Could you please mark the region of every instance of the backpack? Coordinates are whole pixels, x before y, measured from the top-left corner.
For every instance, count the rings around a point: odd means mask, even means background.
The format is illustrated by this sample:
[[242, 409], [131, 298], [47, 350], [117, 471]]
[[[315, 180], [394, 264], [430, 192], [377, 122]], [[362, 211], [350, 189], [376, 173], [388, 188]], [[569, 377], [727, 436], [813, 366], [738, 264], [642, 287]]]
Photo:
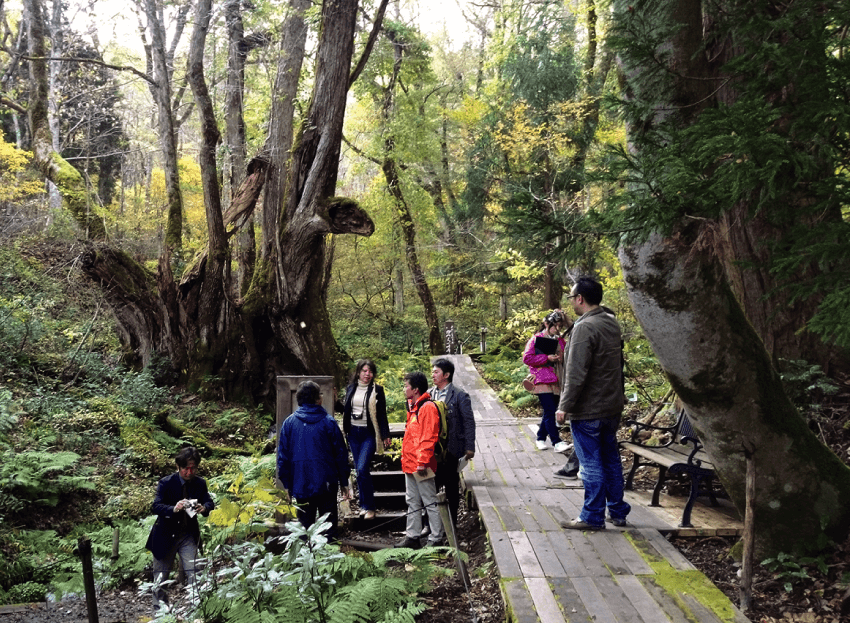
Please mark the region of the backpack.
[[438, 439], [435, 445], [434, 451], [434, 455], [438, 463], [444, 462], [447, 451], [448, 441], [448, 409], [446, 404], [443, 400], [433, 401], [437, 408], [439, 415], [439, 419], [440, 423]]

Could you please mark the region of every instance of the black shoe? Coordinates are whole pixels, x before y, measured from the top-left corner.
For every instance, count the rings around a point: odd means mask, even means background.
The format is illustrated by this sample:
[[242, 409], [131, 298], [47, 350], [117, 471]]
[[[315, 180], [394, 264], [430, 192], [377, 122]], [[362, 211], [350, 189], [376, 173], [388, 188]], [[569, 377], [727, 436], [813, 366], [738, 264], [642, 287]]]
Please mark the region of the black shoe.
[[554, 473], [554, 477], [571, 480], [576, 480], [578, 476], [578, 469], [568, 471], [562, 468]]
[[419, 539], [409, 537], [405, 537], [402, 541], [398, 542], [393, 546], [396, 548], [421, 549], [421, 543]]
[[420, 537], [426, 537], [430, 535], [431, 534], [431, 530], [429, 525], [425, 525], [422, 529], [420, 533]]
[[612, 524], [617, 527], [626, 527], [627, 523], [625, 518], [616, 518], [610, 516], [606, 517], [606, 521]]

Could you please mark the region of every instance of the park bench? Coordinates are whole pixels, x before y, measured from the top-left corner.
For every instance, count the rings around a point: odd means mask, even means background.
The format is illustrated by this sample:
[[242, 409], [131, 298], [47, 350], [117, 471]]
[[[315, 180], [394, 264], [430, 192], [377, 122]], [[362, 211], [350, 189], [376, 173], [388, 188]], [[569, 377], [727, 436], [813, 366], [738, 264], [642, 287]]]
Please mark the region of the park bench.
[[[621, 441], [618, 446], [633, 453], [633, 463], [625, 481], [625, 488], [633, 491], [633, 478], [640, 465], [656, 465], [659, 469], [659, 475], [653, 491], [651, 506], [660, 506], [659, 497], [668, 474], [688, 474], [690, 478], [690, 494], [683, 511], [680, 527], [693, 527], [691, 523], [691, 512], [702, 484], [713, 507], [718, 505], [712, 486], [712, 482], [716, 475], [711, 459], [705, 452], [690, 422], [684, 409], [679, 412], [675, 425], [668, 427], [659, 427], [633, 420], [626, 420], [625, 424], [632, 427], [631, 438], [627, 441]], [[652, 445], [640, 439], [645, 431], [656, 431], [669, 434], [669, 439], [665, 443]], [[649, 438], [657, 442], [655, 437]]]

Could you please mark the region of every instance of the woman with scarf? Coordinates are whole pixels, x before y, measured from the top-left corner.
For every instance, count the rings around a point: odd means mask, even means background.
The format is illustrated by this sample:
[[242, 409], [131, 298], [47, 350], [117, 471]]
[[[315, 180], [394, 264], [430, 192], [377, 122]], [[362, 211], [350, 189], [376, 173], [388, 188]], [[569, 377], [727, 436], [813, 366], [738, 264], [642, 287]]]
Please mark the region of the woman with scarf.
[[343, 418], [343, 430], [347, 438], [356, 469], [360, 509], [364, 510], [366, 519], [374, 518], [376, 508], [370, 466], [376, 450], [380, 453], [391, 444], [390, 433], [386, 410], [386, 401], [384, 388], [374, 382], [377, 371], [375, 363], [367, 358], [357, 362], [354, 374], [347, 388], [342, 406]]

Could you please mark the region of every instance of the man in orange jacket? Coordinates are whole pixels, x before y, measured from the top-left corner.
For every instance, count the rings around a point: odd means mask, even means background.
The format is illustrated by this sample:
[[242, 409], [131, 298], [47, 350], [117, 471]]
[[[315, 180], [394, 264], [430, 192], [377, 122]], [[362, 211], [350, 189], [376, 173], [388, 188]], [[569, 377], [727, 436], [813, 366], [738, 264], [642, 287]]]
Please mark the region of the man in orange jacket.
[[405, 539], [395, 546], [417, 549], [421, 546], [420, 536], [422, 529], [422, 507], [426, 509], [431, 532], [428, 537], [428, 546], [441, 545], [443, 537], [443, 528], [436, 502], [436, 489], [435, 478], [437, 463], [434, 450], [439, 436], [440, 419], [438, 410], [427, 392], [428, 384], [425, 375], [421, 372], [413, 372], [404, 376], [404, 390], [408, 406], [406, 426], [402, 445], [401, 464], [406, 483], [406, 499], [408, 510]]

